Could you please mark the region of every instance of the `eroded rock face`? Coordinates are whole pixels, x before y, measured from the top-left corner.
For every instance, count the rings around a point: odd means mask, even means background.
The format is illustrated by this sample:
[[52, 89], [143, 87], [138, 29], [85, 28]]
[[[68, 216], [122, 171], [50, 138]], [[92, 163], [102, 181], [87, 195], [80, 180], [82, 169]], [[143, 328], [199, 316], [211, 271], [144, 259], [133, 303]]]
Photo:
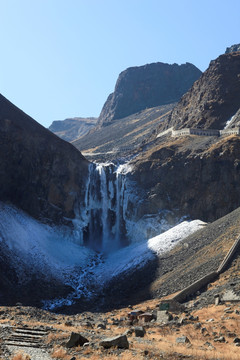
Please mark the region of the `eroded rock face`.
[[0, 94], [0, 200], [5, 202], [7, 201], [22, 209], [34, 217], [40, 219], [46, 218], [51, 221], [58, 223], [62, 221], [64, 216], [70, 218], [74, 217], [74, 210], [75, 202], [83, 196], [85, 181], [88, 171], [88, 163], [78, 150], [68, 143], [60, 139], [35, 121], [15, 106]]
[[163, 129], [173, 127], [176, 129], [181, 129], [187, 127], [209, 129], [207, 128], [218, 129], [223, 129], [231, 118], [231, 117], [235, 115], [239, 108], [240, 90], [240, 52], [232, 52], [232, 53], [221, 55], [215, 60], [210, 62], [210, 66], [203, 74], [198, 81], [195, 82], [192, 87], [182, 98], [178, 104], [173, 110]]
[[145, 192], [145, 201], [138, 203], [138, 212], [139, 216], [149, 213], [156, 213], [160, 210], [166, 209], [175, 211], [179, 216], [188, 215], [193, 219], [200, 219], [206, 221], [212, 221], [225, 215], [240, 206], [240, 137], [236, 136], [231, 136], [227, 138], [201, 137], [192, 136], [172, 139], [161, 144], [150, 150], [133, 160], [132, 165], [134, 168], [133, 178], [141, 189]]
[[178, 101], [181, 97], [201, 75], [201, 71], [193, 65], [189, 63], [179, 65], [175, 64], [171, 65], [159, 62], [137, 67], [132, 67], [127, 69], [120, 74], [115, 87], [114, 93], [110, 94], [102, 109], [98, 123], [100, 125], [106, 125], [113, 120], [120, 119], [144, 109], [171, 103]]

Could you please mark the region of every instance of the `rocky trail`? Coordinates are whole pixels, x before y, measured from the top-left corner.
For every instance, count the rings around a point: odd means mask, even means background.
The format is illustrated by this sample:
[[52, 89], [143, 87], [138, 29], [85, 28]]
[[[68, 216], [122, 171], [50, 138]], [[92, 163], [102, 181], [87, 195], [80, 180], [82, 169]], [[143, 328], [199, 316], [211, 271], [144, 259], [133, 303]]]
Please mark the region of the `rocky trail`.
[[46, 348], [46, 343], [45, 345], [46, 338], [49, 333], [48, 329], [40, 328], [35, 328], [26, 325], [22, 327], [18, 327], [12, 326], [8, 327], [4, 325], [0, 327], [3, 333], [2, 340], [2, 344], [5, 349], [5, 356], [14, 356], [14, 354], [21, 354], [27, 359], [28, 355], [31, 360], [46, 360], [51, 359]]

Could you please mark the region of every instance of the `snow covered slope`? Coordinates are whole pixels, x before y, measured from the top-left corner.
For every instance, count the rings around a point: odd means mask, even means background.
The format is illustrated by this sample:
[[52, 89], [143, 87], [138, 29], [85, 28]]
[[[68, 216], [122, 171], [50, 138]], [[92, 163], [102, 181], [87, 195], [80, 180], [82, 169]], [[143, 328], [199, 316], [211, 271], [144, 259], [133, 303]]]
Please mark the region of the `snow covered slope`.
[[136, 271], [150, 261], [155, 259], [156, 256], [169, 250], [186, 237], [201, 228], [206, 224], [201, 221], [197, 220], [189, 222], [185, 221], [171, 229], [147, 241], [136, 242], [126, 247], [107, 254], [100, 254], [83, 246], [79, 241], [79, 228], [77, 232], [64, 227], [52, 227], [41, 223], [30, 217], [23, 212], [9, 205], [0, 203], [0, 250], [6, 254], [11, 260], [11, 264], [17, 271], [21, 280], [26, 276], [36, 273], [46, 276], [48, 274], [66, 284], [71, 286], [74, 290], [68, 297], [51, 301], [45, 301], [45, 307], [51, 309], [58, 306], [73, 304], [74, 300], [83, 296], [88, 298], [93, 296], [98, 292], [112, 279], [120, 275], [130, 272]]

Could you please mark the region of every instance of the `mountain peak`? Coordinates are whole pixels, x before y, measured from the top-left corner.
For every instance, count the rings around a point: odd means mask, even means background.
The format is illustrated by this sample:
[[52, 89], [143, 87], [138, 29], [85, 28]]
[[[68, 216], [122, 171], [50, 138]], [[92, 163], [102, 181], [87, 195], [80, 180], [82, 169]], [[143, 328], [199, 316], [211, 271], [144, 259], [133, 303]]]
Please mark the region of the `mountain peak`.
[[181, 97], [201, 75], [201, 71], [196, 67], [189, 63], [179, 65], [175, 63], [171, 65], [161, 62], [157, 62], [136, 67], [131, 67], [121, 72], [116, 83], [114, 92], [110, 94], [102, 109], [98, 123], [101, 125], [106, 125], [116, 119], [120, 119], [145, 109], [177, 102]]

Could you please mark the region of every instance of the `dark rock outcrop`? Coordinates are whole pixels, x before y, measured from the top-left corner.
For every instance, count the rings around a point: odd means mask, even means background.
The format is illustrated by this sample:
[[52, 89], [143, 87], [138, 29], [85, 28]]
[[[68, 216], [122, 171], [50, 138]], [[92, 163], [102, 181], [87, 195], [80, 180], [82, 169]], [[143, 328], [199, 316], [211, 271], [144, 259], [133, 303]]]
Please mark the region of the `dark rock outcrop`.
[[225, 54], [231, 53], [234, 52], [240, 52], [240, 44], [235, 44], [231, 46], [226, 48]]
[[132, 161], [133, 171], [132, 177], [145, 194], [145, 201], [139, 202], [138, 207], [139, 218], [144, 214], [155, 213], [164, 209], [177, 212], [178, 216], [188, 215], [193, 219], [200, 219], [206, 221], [212, 221], [225, 215], [240, 206], [240, 137], [236, 136], [232, 136], [220, 139], [213, 137], [183, 137], [175, 139], [170, 139], [161, 143], [150, 149]]
[[137, 67], [132, 67], [127, 69], [120, 74], [115, 87], [114, 93], [110, 94], [102, 109], [99, 119], [98, 124], [104, 126], [116, 119], [121, 119], [144, 109], [172, 103], [178, 101], [181, 97], [201, 75], [201, 71], [192, 64], [188, 63], [180, 65], [174, 64], [171, 65], [159, 62]]
[[219, 56], [216, 60], [210, 62], [209, 68], [204, 72], [200, 79], [195, 82], [192, 87], [182, 98], [178, 104], [173, 110], [163, 129], [173, 127], [176, 129], [181, 129], [187, 127], [209, 129], [207, 128], [218, 129], [223, 129], [228, 121], [235, 115], [240, 105], [239, 101], [240, 97], [240, 53], [238, 52], [231, 53]]
[[50, 132], [51, 131], [64, 140], [71, 142], [78, 139], [83, 136], [87, 134], [90, 130], [94, 128], [96, 124], [98, 119], [93, 117], [87, 118], [81, 118], [75, 117], [77, 118], [69, 118], [64, 120], [60, 120], [54, 121], [53, 122], [49, 128]]
[[85, 181], [88, 171], [88, 163], [78, 150], [68, 143], [62, 140], [39, 124], [15, 106], [0, 94], [0, 200], [4, 202], [9, 202], [20, 208], [28, 213], [32, 216], [39, 219], [48, 219], [53, 222], [58, 223], [62, 221], [64, 217], [70, 218], [74, 217], [74, 207], [76, 202], [83, 194]]

